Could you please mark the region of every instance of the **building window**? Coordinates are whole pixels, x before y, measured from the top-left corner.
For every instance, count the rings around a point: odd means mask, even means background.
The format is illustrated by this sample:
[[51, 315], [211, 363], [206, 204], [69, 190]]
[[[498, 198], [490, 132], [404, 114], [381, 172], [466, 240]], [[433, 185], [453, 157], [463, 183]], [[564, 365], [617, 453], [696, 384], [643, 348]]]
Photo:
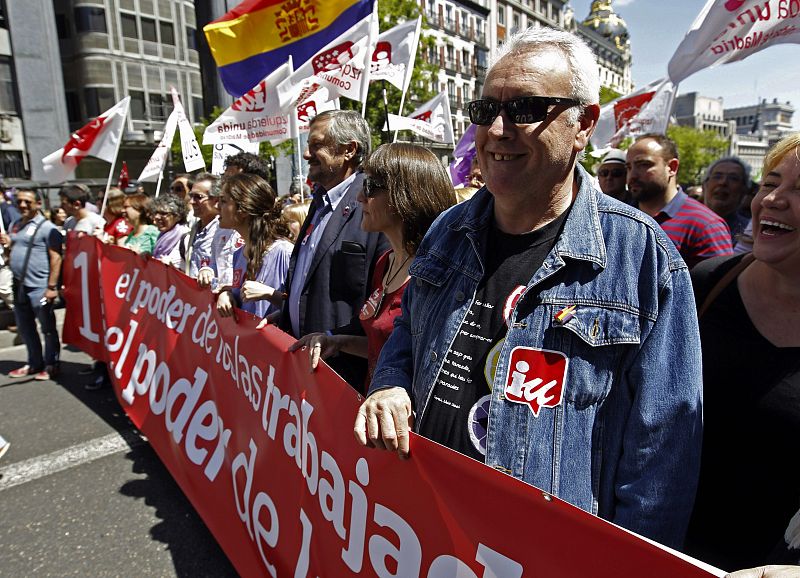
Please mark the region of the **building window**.
[[187, 27], [186, 30], [187, 41], [187, 45], [188, 49], [197, 50], [197, 38], [196, 29], [191, 27]]
[[518, 13], [514, 12], [512, 14], [512, 31], [516, 31], [520, 29], [520, 16]]
[[500, 6], [502, 7], [498, 7], [498, 24], [503, 25], [505, 25], [505, 7]]
[[96, 117], [110, 108], [115, 104], [114, 90], [110, 87], [89, 87], [84, 90], [86, 106], [87, 117], [92, 118]]
[[148, 41], [153, 42], [157, 42], [156, 24], [155, 20], [147, 18], [140, 18], [142, 34], [142, 39]]
[[193, 97], [192, 100], [193, 122], [198, 123], [204, 116], [204, 111], [203, 102], [202, 98]]
[[175, 45], [174, 29], [171, 23], [163, 21], [160, 21], [159, 23], [161, 39], [162, 44]]
[[165, 120], [167, 116], [166, 112], [165, 99], [162, 95], [152, 93], [149, 94], [150, 116], [150, 121], [161, 121]]
[[7, 57], [3, 57], [0, 61], [0, 111], [6, 112], [17, 113], [17, 108], [14, 87], [13, 77], [11, 63]]
[[74, 91], [67, 91], [65, 94], [65, 101], [68, 118], [68, 122], [78, 124], [81, 120], [80, 108], [78, 94]]
[[55, 19], [57, 30], [57, 35], [59, 39], [68, 39], [70, 35], [69, 34], [69, 29], [66, 14], [56, 14]]
[[96, 7], [81, 6], [74, 9], [76, 29], [79, 33], [96, 32], [103, 33], [107, 33], [107, 31], [104, 8]]
[[130, 105], [130, 115], [133, 120], [147, 120], [145, 101], [145, 95], [143, 91], [128, 91], [131, 98]]
[[127, 38], [138, 39], [138, 33], [137, 28], [136, 19], [135, 15], [131, 14], [121, 13], [120, 15], [121, 21], [122, 35]]

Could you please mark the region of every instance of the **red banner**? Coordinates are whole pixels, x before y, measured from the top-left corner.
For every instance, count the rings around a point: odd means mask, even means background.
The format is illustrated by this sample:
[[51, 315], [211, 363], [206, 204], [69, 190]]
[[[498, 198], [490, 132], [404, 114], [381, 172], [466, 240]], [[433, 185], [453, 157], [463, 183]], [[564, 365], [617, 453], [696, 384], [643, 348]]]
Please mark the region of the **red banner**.
[[445, 578], [460, 577], [704, 577], [719, 575], [523, 483], [416, 435], [411, 441], [412, 458], [402, 462], [392, 453], [365, 449], [357, 444], [351, 431], [361, 398], [326, 365], [310, 374], [305, 352], [287, 353], [292, 338], [273, 327], [258, 331], [255, 318], [239, 311], [236, 319], [217, 316], [211, 292], [199, 289], [194, 281], [154, 259], [146, 260], [125, 249], [104, 245], [89, 237], [70, 237], [63, 271], [68, 306], [63, 338], [108, 363], [119, 402], [150, 442], [242, 576], [361, 576]]

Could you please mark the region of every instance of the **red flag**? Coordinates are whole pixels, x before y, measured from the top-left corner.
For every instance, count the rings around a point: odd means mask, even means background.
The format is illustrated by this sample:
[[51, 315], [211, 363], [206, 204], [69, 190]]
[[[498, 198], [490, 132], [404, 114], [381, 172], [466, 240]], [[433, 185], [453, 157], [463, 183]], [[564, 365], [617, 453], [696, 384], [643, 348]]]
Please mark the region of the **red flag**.
[[128, 187], [129, 183], [129, 175], [127, 165], [124, 160], [122, 166], [120, 173], [118, 181], [118, 188], [124, 191]]

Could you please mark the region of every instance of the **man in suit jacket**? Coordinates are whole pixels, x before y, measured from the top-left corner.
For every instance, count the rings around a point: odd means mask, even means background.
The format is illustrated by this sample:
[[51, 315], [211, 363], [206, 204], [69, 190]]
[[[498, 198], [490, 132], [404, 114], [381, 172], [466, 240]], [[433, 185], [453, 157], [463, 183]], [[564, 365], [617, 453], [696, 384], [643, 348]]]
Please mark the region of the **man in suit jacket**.
[[[382, 234], [364, 232], [361, 228], [361, 208], [356, 198], [362, 186], [363, 176], [359, 169], [370, 153], [370, 132], [366, 121], [356, 111], [334, 110], [319, 114], [311, 121], [307, 149], [303, 155], [309, 164], [309, 178], [315, 185], [310, 211], [300, 230], [291, 259], [286, 285], [288, 295], [282, 311], [280, 327], [298, 338], [310, 333], [330, 330], [348, 324], [366, 299], [375, 263], [380, 255], [390, 247]], [[339, 374], [356, 387], [362, 388], [366, 367], [366, 361], [344, 353], [327, 361]]]

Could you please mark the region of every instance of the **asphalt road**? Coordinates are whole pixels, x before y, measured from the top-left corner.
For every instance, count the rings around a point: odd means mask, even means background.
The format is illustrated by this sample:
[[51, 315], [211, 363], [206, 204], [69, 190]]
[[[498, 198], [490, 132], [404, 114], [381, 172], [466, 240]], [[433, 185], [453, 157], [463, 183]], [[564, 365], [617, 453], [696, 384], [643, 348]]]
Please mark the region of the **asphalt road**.
[[236, 576], [233, 567], [151, 448], [126, 418], [110, 388], [90, 393], [82, 387], [90, 378], [77, 373], [92, 362], [87, 355], [69, 348], [62, 352], [61, 374], [53, 381], [13, 380], [7, 377], [7, 372], [25, 363], [25, 346], [0, 348], [0, 434], [12, 443], [8, 452], [0, 461], [0, 577], [98, 576], [212, 576], [217, 577]]

